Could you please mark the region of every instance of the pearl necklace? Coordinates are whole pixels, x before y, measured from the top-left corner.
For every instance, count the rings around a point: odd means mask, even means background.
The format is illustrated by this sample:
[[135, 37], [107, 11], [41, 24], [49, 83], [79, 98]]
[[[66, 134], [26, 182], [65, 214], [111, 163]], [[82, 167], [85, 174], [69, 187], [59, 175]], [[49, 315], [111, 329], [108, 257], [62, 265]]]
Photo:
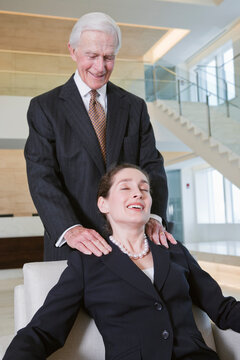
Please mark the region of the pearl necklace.
[[150, 249], [149, 250], [149, 246], [146, 234], [144, 234], [144, 250], [138, 254], [130, 253], [122, 244], [118, 242], [111, 236], [109, 236], [109, 238], [114, 244], [118, 246], [121, 251], [125, 254], [126, 254], [131, 258], [135, 259], [135, 260], [143, 258], [146, 254], [147, 255]]

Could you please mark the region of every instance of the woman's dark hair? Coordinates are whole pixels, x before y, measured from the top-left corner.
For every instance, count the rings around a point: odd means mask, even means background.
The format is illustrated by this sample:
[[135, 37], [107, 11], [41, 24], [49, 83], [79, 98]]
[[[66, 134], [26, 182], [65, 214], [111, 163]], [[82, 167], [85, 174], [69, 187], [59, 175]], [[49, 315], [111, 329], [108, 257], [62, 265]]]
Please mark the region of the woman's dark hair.
[[[129, 168], [135, 169], [143, 173], [146, 177], [149, 182], [150, 182], [148, 174], [138, 166], [133, 164], [124, 163], [119, 165], [111, 167], [102, 177], [100, 181], [97, 195], [97, 199], [102, 196], [103, 198], [107, 198], [108, 196], [114, 180], [115, 175], [120, 171], [124, 169]], [[102, 214], [105, 218], [107, 222], [106, 227], [105, 229], [107, 234], [111, 236], [112, 232], [111, 226], [106, 217], [105, 214]]]

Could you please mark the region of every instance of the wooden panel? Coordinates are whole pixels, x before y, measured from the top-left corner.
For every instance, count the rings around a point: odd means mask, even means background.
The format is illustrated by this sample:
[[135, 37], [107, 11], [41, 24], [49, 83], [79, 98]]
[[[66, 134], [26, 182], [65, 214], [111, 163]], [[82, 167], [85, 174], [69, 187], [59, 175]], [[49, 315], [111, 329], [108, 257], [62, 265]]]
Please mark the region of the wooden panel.
[[0, 31], [1, 35], [0, 40], [0, 47], [1, 49], [22, 51], [50, 53], [54, 54], [68, 54], [68, 50], [67, 45], [70, 32], [75, 22], [74, 20], [52, 18], [33, 16], [28, 16], [13, 14], [0, 13]]
[[71, 59], [70, 55], [62, 56], [49, 55], [39, 54], [29, 54], [0, 51], [0, 67], [1, 71], [17, 72], [41, 74], [70, 74], [75, 71], [76, 67], [75, 62]]
[[[77, 19], [49, 17], [9, 13], [0, 12], [0, 32], [2, 36], [0, 38], [0, 49], [20, 51], [23, 52], [33, 52], [53, 54], [68, 54], [68, 50], [67, 45], [72, 28]], [[122, 35], [122, 46], [119, 52], [119, 57], [123, 59], [142, 59], [143, 55], [165, 34], [168, 29], [166, 28], [146, 26], [126, 24], [120, 24]]]
[[32, 201], [28, 188], [26, 171], [24, 155], [23, 154], [23, 150], [0, 150], [0, 214], [13, 214], [16, 216], [27, 216], [37, 212]]
[[44, 74], [38, 75], [40, 74], [16, 73], [7, 73], [9, 72], [1, 73], [0, 71], [0, 95], [23, 96], [28, 96], [32, 97], [38, 95], [65, 83], [71, 74], [67, 75], [58, 75]]
[[19, 237], [15, 238], [0, 238], [0, 269], [22, 268], [23, 264], [27, 262], [43, 261], [43, 237]]

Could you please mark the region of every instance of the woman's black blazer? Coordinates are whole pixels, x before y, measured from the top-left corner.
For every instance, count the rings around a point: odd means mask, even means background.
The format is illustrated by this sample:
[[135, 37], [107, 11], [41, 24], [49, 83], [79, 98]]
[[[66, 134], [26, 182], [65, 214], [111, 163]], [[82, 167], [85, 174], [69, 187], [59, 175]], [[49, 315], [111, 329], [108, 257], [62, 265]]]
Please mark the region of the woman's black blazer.
[[240, 332], [240, 303], [231, 297], [224, 297], [219, 286], [206, 272], [202, 270], [187, 250], [182, 244], [172, 245], [168, 249], [150, 242], [154, 263], [154, 286], [146, 275], [124, 254], [112, 243], [113, 251], [108, 255], [100, 257], [84, 255], [77, 251], [72, 253], [68, 262], [68, 266], [61, 276], [59, 282], [49, 293], [44, 304], [36, 314], [26, 328], [20, 330], [7, 351], [4, 360], [14, 359], [44, 359], [63, 345], [72, 327], [80, 307], [84, 306], [95, 320], [97, 326], [103, 337], [106, 351], [106, 359], [123, 360], [169, 360], [173, 359], [190, 360], [203, 360], [218, 359], [217, 355], [207, 347], [195, 323], [192, 311], [192, 302], [204, 310], [217, 325], [223, 329], [231, 328], [236, 331]]

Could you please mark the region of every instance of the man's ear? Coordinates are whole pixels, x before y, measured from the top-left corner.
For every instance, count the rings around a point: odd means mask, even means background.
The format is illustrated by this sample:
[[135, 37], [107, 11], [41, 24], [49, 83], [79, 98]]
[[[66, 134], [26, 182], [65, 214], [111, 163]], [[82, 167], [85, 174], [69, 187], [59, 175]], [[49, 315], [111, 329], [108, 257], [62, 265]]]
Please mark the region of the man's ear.
[[109, 212], [108, 208], [108, 204], [106, 199], [104, 197], [100, 196], [98, 199], [97, 204], [99, 209], [101, 213], [106, 214]]
[[68, 48], [73, 61], [76, 61], [75, 51], [74, 47], [73, 49], [72, 46], [69, 44], [71, 43], [68, 43]]

